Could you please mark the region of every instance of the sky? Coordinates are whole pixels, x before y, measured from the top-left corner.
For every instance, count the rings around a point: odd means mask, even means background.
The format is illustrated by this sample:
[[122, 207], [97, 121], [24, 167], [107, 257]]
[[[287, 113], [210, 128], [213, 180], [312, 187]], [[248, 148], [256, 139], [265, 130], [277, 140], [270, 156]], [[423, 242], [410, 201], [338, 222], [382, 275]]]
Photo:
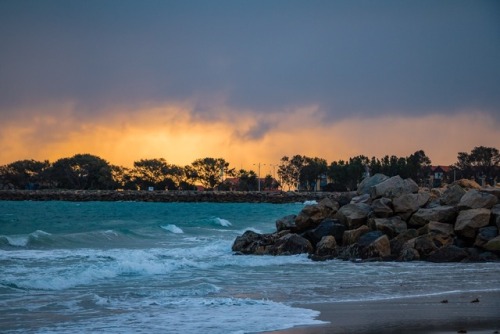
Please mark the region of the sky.
[[139, 159], [165, 158], [169, 163], [185, 165], [203, 157], [221, 157], [237, 168], [254, 169], [259, 163], [270, 168], [284, 156], [303, 155], [323, 158], [330, 162], [359, 155], [382, 157], [386, 155], [407, 156], [422, 148], [434, 164], [454, 164], [459, 151], [469, 152], [476, 146], [500, 147], [500, 2], [476, 0], [341, 1], [333, 0], [186, 0], [137, 1], [123, 0], [0, 0], [0, 165], [23, 159], [55, 160], [81, 153], [95, 154], [114, 164], [131, 167]]

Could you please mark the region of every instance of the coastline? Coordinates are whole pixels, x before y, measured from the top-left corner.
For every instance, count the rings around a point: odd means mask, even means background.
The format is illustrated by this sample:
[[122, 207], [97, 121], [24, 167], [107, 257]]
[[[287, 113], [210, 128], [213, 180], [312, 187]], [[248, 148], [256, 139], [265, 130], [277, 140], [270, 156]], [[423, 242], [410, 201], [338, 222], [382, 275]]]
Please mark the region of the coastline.
[[328, 323], [322, 325], [298, 327], [288, 329], [269, 332], [275, 334], [311, 334], [344, 333], [403, 333], [418, 334], [431, 333], [435, 334], [456, 333], [500, 333], [500, 290], [496, 291], [487, 291], [450, 293], [428, 296], [369, 301], [354, 301], [293, 305], [297, 307], [312, 309], [321, 312], [317, 319]]
[[324, 198], [330, 198], [338, 200], [341, 197], [352, 197], [354, 193], [324, 192], [308, 192], [264, 191], [259, 192], [225, 191], [144, 191], [126, 190], [122, 191], [112, 190], [0, 190], [0, 200], [25, 201], [126, 201], [149, 202], [206, 202], [229, 203], [269, 203], [278, 204], [300, 202], [314, 200], [319, 201]]

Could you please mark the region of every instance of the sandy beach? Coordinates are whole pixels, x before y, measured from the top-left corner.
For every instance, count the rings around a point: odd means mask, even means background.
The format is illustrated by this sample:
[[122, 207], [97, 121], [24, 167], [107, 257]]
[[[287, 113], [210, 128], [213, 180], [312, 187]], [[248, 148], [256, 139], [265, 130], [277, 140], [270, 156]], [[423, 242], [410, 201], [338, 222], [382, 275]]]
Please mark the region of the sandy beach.
[[298, 327], [286, 330], [271, 332], [285, 334], [315, 334], [338, 333], [436, 333], [500, 333], [500, 292], [465, 292], [412, 298], [394, 299], [374, 301], [328, 303], [301, 305], [296, 306], [317, 310], [321, 312], [318, 319], [329, 323], [322, 325], [306, 327]]

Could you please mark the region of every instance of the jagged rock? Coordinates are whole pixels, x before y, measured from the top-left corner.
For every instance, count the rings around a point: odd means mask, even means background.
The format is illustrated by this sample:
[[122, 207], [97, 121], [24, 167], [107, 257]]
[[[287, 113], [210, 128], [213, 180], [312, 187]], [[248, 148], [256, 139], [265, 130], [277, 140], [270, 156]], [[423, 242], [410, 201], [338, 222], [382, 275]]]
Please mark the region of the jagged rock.
[[477, 231], [479, 228], [487, 226], [489, 224], [490, 216], [490, 210], [483, 208], [474, 209], [464, 210], [460, 212], [456, 220], [454, 229], [457, 235], [465, 238], [472, 239], [476, 238]]
[[316, 260], [324, 260], [333, 258], [337, 256], [337, 245], [336, 241], [334, 237], [330, 235], [326, 236], [324, 236], [317, 244], [316, 246], [315, 257]]
[[489, 187], [491, 188], [482, 188], [481, 191], [495, 196], [495, 198], [496, 196], [499, 204], [500, 202], [500, 187], [493, 187], [495, 188]]
[[348, 230], [343, 233], [343, 238], [342, 238], [344, 247], [345, 246], [350, 245], [358, 242], [359, 238], [364, 234], [369, 232], [370, 228], [365, 225], [363, 225], [358, 228], [353, 230]]
[[443, 205], [457, 205], [460, 201], [461, 198], [466, 194], [466, 190], [465, 190], [460, 186], [458, 184], [454, 184], [445, 190], [440, 199], [440, 204]]
[[454, 245], [448, 245], [434, 251], [428, 256], [427, 260], [431, 262], [436, 262], [440, 263], [445, 262], [459, 262], [465, 259], [469, 255], [465, 249], [458, 247]]
[[495, 252], [499, 252], [500, 254], [500, 236], [498, 236], [488, 241], [484, 246], [484, 248], [490, 251]]
[[379, 218], [387, 218], [393, 215], [394, 214], [392, 201], [388, 198], [383, 197], [373, 201], [371, 205], [374, 215]]
[[[410, 247], [417, 250], [421, 258], [425, 259], [426, 258], [433, 252], [437, 250], [438, 248], [435, 244], [433, 239], [431, 235], [430, 234], [426, 234], [418, 237], [413, 240], [413, 247]], [[411, 242], [412, 240], [408, 241]]]
[[295, 215], [289, 215], [276, 220], [276, 228], [279, 233], [279, 231], [288, 230], [292, 230], [296, 229], [295, 220], [297, 216]]
[[476, 247], [482, 247], [489, 241], [494, 238], [498, 236], [498, 230], [496, 226], [485, 226], [487, 227], [480, 228], [478, 231], [474, 245]]
[[427, 235], [431, 238], [433, 242], [438, 248], [441, 247], [452, 244], [454, 241], [454, 230], [453, 225], [444, 223], [435, 222], [431, 222], [418, 230], [419, 235]]
[[326, 197], [327, 198], [324, 198], [317, 204], [325, 209], [323, 210], [326, 211], [330, 217], [334, 215], [338, 210], [340, 206], [339, 202], [336, 201], [330, 198]]
[[378, 230], [389, 236], [391, 238], [393, 238], [407, 230], [407, 224], [398, 216], [390, 218], [378, 218], [374, 219], [375, 225], [376, 230]]
[[271, 254], [276, 255], [291, 255], [305, 253], [313, 253], [313, 247], [310, 242], [306, 239], [295, 233], [290, 233], [292, 234], [287, 234], [279, 238], [275, 243], [272, 248]]
[[401, 252], [399, 257], [398, 258], [399, 261], [409, 262], [412, 261], [416, 261], [420, 260], [420, 255], [418, 251], [416, 249], [412, 248], [404, 248]]
[[491, 210], [491, 219], [490, 217], [491, 223], [492, 225], [496, 225], [499, 230], [500, 230], [500, 204], [496, 204]]
[[338, 203], [328, 198], [325, 198], [317, 204], [310, 205], [306, 205], [297, 216], [295, 219], [295, 227], [290, 230], [295, 233], [301, 233], [309, 229], [314, 228], [318, 226], [320, 222], [327, 218], [333, 218], [338, 208]]
[[474, 189], [478, 190], [482, 188], [481, 187], [478, 183], [473, 180], [465, 179], [461, 179], [452, 183], [452, 187], [453, 185], [457, 185], [466, 190]]
[[259, 255], [270, 254], [270, 247], [273, 245], [277, 238], [277, 234], [261, 234], [248, 230], [242, 235], [237, 237], [234, 242], [232, 246], [232, 251], [237, 252], [243, 254], [252, 254]]
[[318, 243], [324, 236], [331, 235], [337, 239], [341, 240], [346, 227], [336, 219], [324, 219], [315, 229], [304, 232], [303, 237], [309, 240], [313, 245]]
[[358, 184], [357, 192], [359, 195], [366, 194], [370, 194], [371, 190], [372, 187], [388, 179], [389, 179], [389, 177], [383, 174], [378, 173], [372, 176], [363, 179], [359, 185]]
[[419, 227], [429, 223], [429, 222], [434, 221], [445, 223], [453, 224], [457, 215], [457, 211], [456, 207], [450, 206], [439, 206], [432, 208], [420, 208], [417, 212], [413, 214], [409, 221], [409, 226], [415, 226]]
[[361, 248], [366, 247], [367, 247], [373, 242], [380, 237], [384, 235], [381, 231], [371, 231], [366, 233], [365, 233], [359, 238], [357, 243]]
[[[370, 243], [366, 246], [361, 248], [361, 254], [362, 258], [386, 258], [391, 255], [391, 251], [389, 238], [385, 235], [382, 235]], [[359, 246], [359, 241], [358, 244]]]
[[371, 208], [369, 205], [362, 203], [355, 204], [348, 204], [340, 208], [337, 213], [336, 218], [347, 227], [348, 230], [357, 228], [365, 223], [370, 212], [371, 212]]
[[475, 190], [471, 190], [464, 194], [457, 206], [461, 209], [473, 209], [482, 208], [491, 209], [498, 201], [497, 197], [494, 195], [486, 193], [481, 191]]
[[370, 195], [368, 194], [363, 194], [352, 198], [350, 203], [352, 204], [361, 203], [370, 204], [371, 200]]
[[393, 198], [398, 197], [404, 194], [417, 193], [419, 188], [417, 184], [413, 180], [409, 179], [403, 179], [398, 175], [397, 175], [371, 187], [371, 192], [370, 194], [373, 200], [380, 197], [384, 197]]
[[398, 256], [396, 255], [400, 254], [403, 249], [405, 244], [410, 240], [415, 238], [419, 236], [417, 230], [413, 229], [408, 229], [400, 234], [394, 238], [390, 240], [392, 254]]
[[421, 207], [423, 207], [429, 201], [430, 197], [429, 193], [422, 192], [416, 194], [410, 193], [412, 194], [405, 194], [398, 197], [394, 198], [392, 202], [394, 207], [394, 212], [399, 215], [406, 220], [415, 212]]

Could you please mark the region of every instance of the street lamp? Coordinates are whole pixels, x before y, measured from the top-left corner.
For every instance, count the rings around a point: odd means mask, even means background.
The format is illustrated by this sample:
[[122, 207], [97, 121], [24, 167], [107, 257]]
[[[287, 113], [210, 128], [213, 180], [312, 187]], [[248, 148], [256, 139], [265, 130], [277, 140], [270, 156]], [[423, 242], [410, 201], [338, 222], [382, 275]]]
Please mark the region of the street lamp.
[[[260, 180], [260, 172], [261, 164], [260, 162], [257, 164], [252, 164], [254, 165], [258, 165], [258, 189], [259, 193], [261, 191]], [[262, 164], [262, 166], [265, 166], [265, 164]]]

